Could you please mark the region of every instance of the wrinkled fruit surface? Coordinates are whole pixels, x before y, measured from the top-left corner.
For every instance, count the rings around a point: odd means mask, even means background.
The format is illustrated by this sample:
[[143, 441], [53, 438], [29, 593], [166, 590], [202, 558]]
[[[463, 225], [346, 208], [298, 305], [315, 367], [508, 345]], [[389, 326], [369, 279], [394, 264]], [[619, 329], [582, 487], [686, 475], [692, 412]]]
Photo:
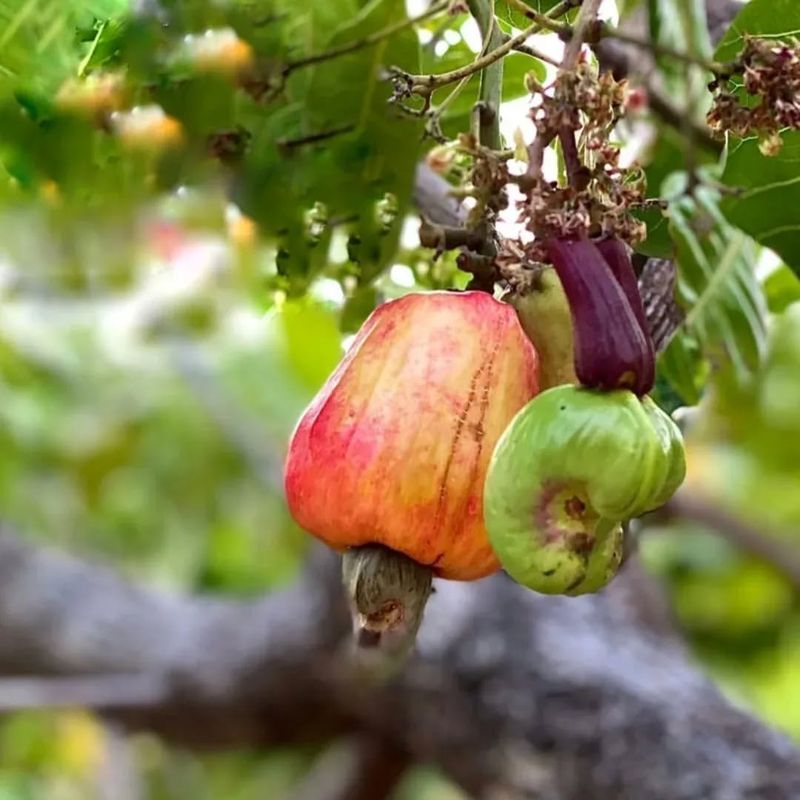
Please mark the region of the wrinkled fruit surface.
[[512, 308], [482, 292], [412, 294], [380, 306], [364, 324], [342, 362], [303, 415], [291, 440], [286, 466], [285, 487], [291, 513], [303, 528], [338, 549], [376, 542], [403, 553], [446, 578], [470, 580], [495, 572], [499, 565], [489, 543], [483, 521], [484, 480], [494, 446], [511, 419], [537, 392], [537, 357]]
[[503, 567], [518, 583], [547, 594], [579, 594], [596, 591], [613, 578], [622, 556], [622, 522], [660, 506], [672, 495], [684, 479], [685, 467], [681, 435], [675, 423], [648, 398], [639, 399], [631, 391], [598, 392], [574, 386], [560, 386], [539, 394], [519, 412], [498, 442], [487, 477], [484, 510], [489, 537]]
[[641, 397], [652, 389], [655, 377], [655, 361], [652, 341], [644, 320], [644, 315], [629, 254], [624, 244], [612, 239], [599, 242], [583, 239], [552, 239], [547, 242], [548, 252], [561, 282], [571, 310], [574, 336], [574, 361], [577, 378], [582, 385], [606, 390], [629, 389]]

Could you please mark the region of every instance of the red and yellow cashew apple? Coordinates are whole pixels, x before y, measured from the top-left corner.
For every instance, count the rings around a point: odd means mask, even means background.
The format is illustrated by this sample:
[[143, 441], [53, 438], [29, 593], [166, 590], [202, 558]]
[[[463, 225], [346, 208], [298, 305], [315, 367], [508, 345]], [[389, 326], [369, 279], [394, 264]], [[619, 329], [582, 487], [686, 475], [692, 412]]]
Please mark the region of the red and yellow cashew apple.
[[483, 519], [483, 485], [495, 444], [514, 415], [538, 392], [537, 357], [512, 308], [482, 292], [433, 292], [408, 295], [380, 306], [365, 322], [345, 357], [303, 415], [293, 434], [286, 463], [285, 484], [290, 511], [302, 527], [338, 550], [376, 543], [399, 552], [443, 578], [472, 581], [495, 571], [500, 567], [486, 535]]

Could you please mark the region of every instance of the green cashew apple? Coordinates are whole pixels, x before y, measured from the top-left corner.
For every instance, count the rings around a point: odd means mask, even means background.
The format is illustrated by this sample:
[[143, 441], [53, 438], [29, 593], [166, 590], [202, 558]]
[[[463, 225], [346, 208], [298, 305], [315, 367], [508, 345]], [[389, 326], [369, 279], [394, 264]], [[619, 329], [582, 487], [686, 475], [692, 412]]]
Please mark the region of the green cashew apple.
[[640, 398], [628, 390], [602, 392], [564, 384], [541, 393], [518, 412], [497, 443], [485, 481], [484, 516], [489, 539], [502, 566], [518, 582], [541, 593], [577, 595], [599, 590], [615, 575], [622, 557], [622, 522], [663, 505], [683, 481], [685, 468], [682, 440], [676, 424], [648, 397]]
[[539, 379], [541, 391], [558, 385], [578, 382], [575, 372], [572, 319], [569, 304], [556, 271], [553, 267], [547, 267], [539, 274], [536, 284], [525, 293], [511, 295], [508, 301], [516, 310], [524, 331], [535, 347], [539, 360]]

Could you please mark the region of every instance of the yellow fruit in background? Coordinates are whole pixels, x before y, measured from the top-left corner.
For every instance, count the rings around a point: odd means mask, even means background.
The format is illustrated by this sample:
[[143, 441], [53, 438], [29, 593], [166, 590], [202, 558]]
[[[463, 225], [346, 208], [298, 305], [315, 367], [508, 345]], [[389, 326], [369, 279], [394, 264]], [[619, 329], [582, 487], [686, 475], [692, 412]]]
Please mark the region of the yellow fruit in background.
[[184, 58], [195, 69], [202, 72], [217, 72], [225, 74], [240, 74], [252, 66], [254, 59], [252, 47], [230, 28], [209, 29], [201, 35], [188, 34], [184, 39]]
[[97, 72], [81, 78], [71, 78], [65, 81], [59, 89], [55, 99], [55, 104], [59, 110], [101, 118], [124, 107], [125, 86], [123, 77], [120, 73]]
[[165, 113], [159, 105], [136, 106], [129, 111], [115, 112], [111, 117], [111, 123], [115, 134], [124, 145], [132, 149], [158, 151], [179, 145], [183, 139], [182, 127], [179, 121]]

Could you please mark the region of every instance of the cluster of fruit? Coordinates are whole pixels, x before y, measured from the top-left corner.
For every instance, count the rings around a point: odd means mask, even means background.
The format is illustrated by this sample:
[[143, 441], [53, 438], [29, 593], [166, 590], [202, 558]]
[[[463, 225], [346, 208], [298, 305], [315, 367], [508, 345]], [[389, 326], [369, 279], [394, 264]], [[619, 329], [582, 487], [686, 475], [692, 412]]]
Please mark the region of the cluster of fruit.
[[302, 527], [340, 551], [377, 543], [400, 553], [442, 578], [473, 581], [502, 567], [518, 582], [538, 592], [573, 595], [599, 590], [615, 575], [622, 557], [623, 523], [664, 503], [682, 482], [685, 469], [681, 436], [674, 422], [647, 396], [654, 381], [654, 353], [627, 247], [620, 241], [580, 239], [548, 241], [551, 266], [544, 268], [531, 292], [498, 300], [483, 291], [414, 293], [380, 306], [366, 321], [340, 365], [305, 412], [292, 437], [286, 467], [286, 491], [291, 512]]

